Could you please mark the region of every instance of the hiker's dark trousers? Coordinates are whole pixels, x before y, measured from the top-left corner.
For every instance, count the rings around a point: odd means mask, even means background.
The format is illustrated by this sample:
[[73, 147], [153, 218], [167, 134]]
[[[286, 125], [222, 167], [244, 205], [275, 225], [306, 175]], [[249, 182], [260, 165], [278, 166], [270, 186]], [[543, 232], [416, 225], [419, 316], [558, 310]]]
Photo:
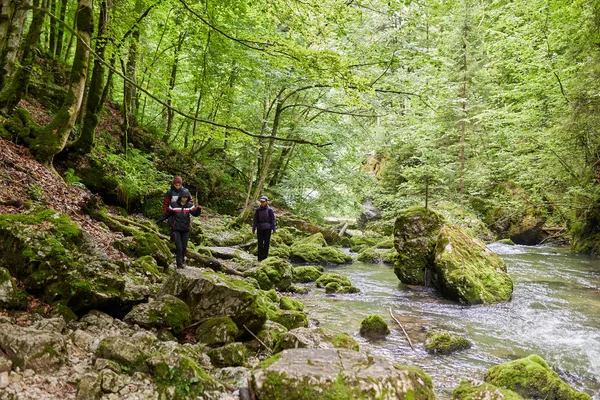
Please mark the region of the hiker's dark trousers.
[[176, 263], [178, 267], [183, 266], [187, 249], [189, 235], [189, 231], [173, 231], [173, 235], [175, 243], [176, 249]]
[[271, 233], [271, 229], [267, 229], [261, 230], [257, 230], [258, 246], [258, 261], [262, 261], [268, 257]]

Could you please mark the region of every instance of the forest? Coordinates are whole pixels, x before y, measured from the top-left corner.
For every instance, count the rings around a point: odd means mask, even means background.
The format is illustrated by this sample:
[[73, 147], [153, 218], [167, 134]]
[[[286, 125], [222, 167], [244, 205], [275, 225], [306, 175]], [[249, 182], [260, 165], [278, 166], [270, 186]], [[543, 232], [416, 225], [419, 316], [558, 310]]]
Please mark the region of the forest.
[[[600, 400], [600, 349], [600, 219], [600, 2], [593, 0], [11, 0], [0, 2], [0, 399], [388, 399], [552, 398]], [[175, 269], [169, 225], [154, 222], [166, 212], [160, 207], [175, 177], [180, 177], [201, 214], [191, 220], [185, 270]], [[260, 196], [267, 196], [276, 216], [267, 260], [261, 260], [252, 224]], [[341, 365], [375, 365], [341, 372], [325, 361], [339, 358]]]

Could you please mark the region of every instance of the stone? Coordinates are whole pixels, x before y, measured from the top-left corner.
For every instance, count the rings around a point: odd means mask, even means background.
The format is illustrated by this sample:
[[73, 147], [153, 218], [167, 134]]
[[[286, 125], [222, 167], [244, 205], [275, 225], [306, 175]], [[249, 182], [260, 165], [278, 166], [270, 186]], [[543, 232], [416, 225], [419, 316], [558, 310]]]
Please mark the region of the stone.
[[78, 384], [78, 388], [76, 398], [78, 400], [99, 400], [102, 394], [101, 381], [99, 378], [98, 374], [92, 373], [86, 373], [81, 379]]
[[101, 388], [104, 393], [117, 393], [129, 383], [129, 378], [125, 376], [119, 374], [109, 369], [105, 369], [100, 372], [99, 377], [101, 384]]
[[359, 293], [360, 291], [361, 290], [353, 286], [345, 286], [341, 285], [337, 282], [329, 282], [325, 287], [325, 292], [328, 294], [334, 294], [332, 293], [340, 294], [355, 293]]
[[231, 318], [227, 317], [214, 317], [204, 322], [197, 327], [196, 332], [196, 338], [198, 342], [211, 346], [220, 346], [234, 342], [235, 339], [241, 332]]
[[210, 358], [212, 363], [218, 367], [229, 367], [242, 366], [246, 362], [247, 354], [247, 349], [242, 343], [236, 342], [210, 350], [207, 354]]
[[276, 289], [280, 291], [286, 291], [292, 283], [293, 272], [292, 271], [292, 265], [286, 260], [276, 257], [269, 257], [261, 262], [257, 267], [251, 268], [244, 272], [244, 276], [254, 278], [259, 284], [261, 289], [264, 290]]
[[326, 285], [332, 282], [336, 282], [341, 286], [351, 286], [351, 282], [350, 282], [349, 278], [341, 274], [335, 273], [324, 273], [316, 282], [317, 287], [326, 287]]
[[453, 400], [480, 400], [484, 399], [489, 400], [523, 400], [523, 398], [518, 394], [510, 390], [497, 387], [488, 383], [480, 382], [462, 381], [460, 385], [453, 391]]
[[9, 386], [10, 382], [8, 372], [4, 371], [2, 372], [0, 372], [0, 389], [4, 389]]
[[376, 314], [373, 314], [368, 316], [361, 321], [360, 328], [360, 334], [361, 336], [373, 339], [380, 339], [390, 334], [390, 330], [387, 324], [382, 317]]
[[66, 327], [66, 321], [61, 317], [57, 318], [45, 319], [38, 321], [31, 326], [34, 329], [51, 332], [62, 333]]
[[352, 257], [338, 249], [327, 245], [327, 243], [322, 233], [319, 232], [307, 238], [294, 242], [290, 250], [290, 257], [293, 261], [302, 262], [324, 264], [328, 263], [335, 264], [344, 264], [352, 261]]
[[94, 342], [94, 337], [88, 333], [80, 329], [76, 329], [70, 336], [72, 343], [81, 349], [87, 351], [92, 351]]
[[314, 329], [301, 327], [293, 329], [282, 335], [277, 349], [278, 351], [286, 349], [301, 348], [326, 348], [330, 349], [337, 348], [344, 348], [359, 351], [359, 344], [349, 336], [345, 334], [335, 334], [329, 333], [320, 328]]
[[99, 357], [114, 361], [131, 370], [144, 372], [147, 370], [145, 362], [148, 357], [143, 348], [142, 349], [143, 344], [133, 339], [122, 336], [111, 336], [103, 339], [98, 346], [96, 353], [96, 357]]
[[161, 329], [166, 328], [172, 328], [173, 332], [177, 333], [190, 324], [190, 310], [188, 306], [185, 302], [174, 296], [166, 294], [159, 297], [154, 301], [137, 305], [125, 316], [124, 321], [141, 326], [148, 329], [151, 328]]
[[266, 319], [265, 296], [257, 289], [240, 277], [222, 275], [212, 271], [193, 268], [187, 268], [178, 271], [167, 280], [161, 290], [161, 294], [170, 294], [179, 298], [185, 302], [190, 309], [192, 322], [214, 317], [229, 315], [240, 329], [245, 325], [254, 332], [259, 331]]
[[305, 283], [314, 282], [321, 277], [322, 273], [320, 270], [313, 266], [299, 266], [293, 268], [293, 282], [298, 283]]
[[431, 400], [435, 399], [431, 378], [419, 368], [396, 365], [384, 358], [344, 349], [288, 349], [262, 362], [252, 373], [252, 385], [258, 399], [309, 399], [313, 400], [358, 398], [363, 399], [400, 399]]
[[470, 341], [460, 336], [451, 334], [449, 332], [435, 331], [429, 331], [426, 336], [425, 347], [426, 351], [431, 354], [450, 354], [454, 352], [471, 348], [472, 345]]
[[94, 364], [94, 366], [97, 371], [101, 371], [105, 369], [108, 369], [118, 374], [121, 373], [122, 369], [121, 367], [117, 362], [110, 360], [102, 358], [97, 358]]
[[574, 389], [561, 379], [556, 372], [552, 370], [544, 359], [534, 354], [527, 357], [497, 365], [488, 370], [485, 377], [486, 382], [501, 388], [505, 388], [514, 391], [524, 398], [529, 398], [563, 400], [591, 400], [590, 396]]
[[214, 257], [222, 259], [228, 259], [249, 260], [254, 260], [254, 257], [248, 253], [242, 250], [231, 247], [225, 247], [215, 246], [213, 247], [206, 247], [211, 253]]
[[513, 283], [507, 271], [504, 261], [497, 255], [476, 239], [472, 237], [460, 228], [453, 226], [444, 226], [440, 230], [435, 249], [435, 270], [434, 283], [443, 296], [447, 298], [469, 304], [485, 304], [510, 301], [512, 297]]
[[26, 305], [26, 296], [16, 285], [8, 269], [4, 268], [0, 268], [0, 307], [8, 309], [19, 308], [24, 308]]
[[12, 362], [10, 359], [3, 357], [5, 356], [0, 356], [0, 372], [10, 372], [12, 366]]
[[276, 322], [267, 320], [261, 331], [258, 332], [257, 337], [271, 349], [275, 349], [278, 345], [282, 338], [288, 330], [286, 327]]
[[268, 310], [268, 319], [272, 321], [276, 322], [284, 326], [289, 330], [299, 327], [308, 327], [308, 319], [305, 313], [300, 311], [288, 310], [280, 310], [274, 311]]
[[279, 305], [281, 310], [287, 310], [304, 311], [304, 305], [300, 302], [294, 299], [284, 296], [282, 296], [279, 300]]
[[29, 368], [38, 373], [56, 370], [65, 362], [67, 353], [65, 337], [55, 332], [49, 332], [7, 324], [0, 324], [0, 347], [8, 356], [14, 365], [23, 369]]
[[398, 254], [394, 267], [394, 272], [400, 281], [406, 284], [417, 285], [426, 285], [426, 271], [433, 269], [434, 259], [434, 252], [437, 240], [437, 236], [443, 224], [443, 217], [433, 210], [422, 207], [414, 207], [401, 211], [397, 216], [394, 227], [394, 246]]
[[213, 374], [218, 381], [225, 382], [234, 387], [239, 388], [248, 387], [249, 382], [251, 378], [251, 372], [248, 368], [240, 367], [224, 367], [213, 371]]

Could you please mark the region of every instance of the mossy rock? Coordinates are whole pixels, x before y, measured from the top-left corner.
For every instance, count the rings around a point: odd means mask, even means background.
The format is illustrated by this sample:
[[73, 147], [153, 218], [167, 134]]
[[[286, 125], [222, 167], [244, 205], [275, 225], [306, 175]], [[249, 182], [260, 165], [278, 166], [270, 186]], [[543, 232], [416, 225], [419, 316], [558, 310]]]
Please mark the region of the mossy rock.
[[296, 285], [292, 284], [288, 290], [288, 292], [295, 294], [301, 295], [308, 294], [311, 290], [311, 288], [306, 286]]
[[304, 311], [304, 305], [300, 302], [294, 299], [288, 297], [282, 296], [279, 300], [279, 305], [281, 310], [285, 310]]
[[142, 211], [144, 216], [152, 220], [156, 220], [163, 215], [162, 210], [164, 195], [165, 193], [162, 191], [155, 190], [150, 193], [148, 193], [144, 196], [143, 205]]
[[556, 372], [552, 370], [544, 359], [537, 355], [530, 355], [530, 356], [495, 366], [488, 371], [485, 378], [486, 382], [499, 387], [509, 389], [526, 398], [557, 400], [591, 400], [590, 396], [574, 389], [561, 379]]
[[490, 400], [523, 400], [523, 398], [518, 394], [510, 390], [497, 387], [488, 383], [480, 382], [476, 382], [462, 381], [460, 385], [453, 391], [453, 400], [479, 400], [483, 399]]
[[267, 320], [263, 328], [259, 333], [258, 331], [257, 337], [270, 348], [275, 350], [278, 346], [282, 338], [288, 331], [286, 327], [276, 322]]
[[115, 241], [114, 246], [118, 249], [131, 256], [135, 257], [152, 256], [160, 266], [167, 268], [170, 264], [172, 259], [172, 255], [168, 244], [156, 234], [138, 231], [135, 231], [131, 237], [126, 237]]
[[508, 245], [514, 246], [516, 244], [509, 238], [505, 239], [498, 240], [498, 243]]
[[453, 335], [448, 332], [436, 331], [428, 331], [426, 337], [425, 348], [428, 353], [433, 354], [450, 354], [454, 352], [471, 348], [472, 345], [470, 341], [458, 335]]
[[437, 236], [443, 224], [443, 217], [435, 211], [421, 207], [414, 207], [401, 211], [396, 219], [394, 227], [394, 246], [398, 254], [394, 267], [394, 271], [400, 281], [406, 284], [417, 285], [426, 285], [425, 270], [433, 270], [435, 251], [435, 247], [437, 240]]
[[300, 327], [308, 327], [308, 319], [305, 313], [300, 311], [290, 310], [278, 310], [276, 311], [269, 311], [267, 315], [269, 320], [276, 322], [282, 325], [289, 330]]
[[291, 246], [290, 257], [293, 261], [299, 262], [316, 263], [323, 263], [342, 264], [352, 262], [352, 257], [348, 255], [336, 248], [328, 246], [325, 239], [321, 233], [317, 233], [309, 237], [298, 241], [297, 241]]
[[301, 327], [290, 330], [281, 337], [277, 351], [281, 351], [286, 349], [303, 348], [341, 348], [359, 351], [359, 344], [352, 338], [345, 334], [333, 334], [321, 328], [312, 329], [304, 327]]
[[510, 301], [512, 297], [513, 287], [512, 279], [508, 274], [503, 260], [484, 245], [461, 229], [454, 226], [444, 226], [440, 230], [435, 250], [435, 284], [443, 296], [447, 298], [469, 304], [485, 304]]
[[382, 317], [376, 314], [373, 314], [368, 316], [361, 321], [360, 328], [359, 332], [361, 336], [373, 339], [380, 339], [385, 337], [390, 334], [390, 330], [387, 324]]
[[146, 363], [148, 356], [140, 343], [130, 338], [119, 336], [105, 337], [100, 343], [95, 353], [96, 357], [103, 358], [114, 361], [129, 371], [134, 371], [147, 372], [148, 369]]
[[328, 294], [346, 294], [359, 293], [360, 289], [350, 285], [350, 286], [341, 285], [337, 282], [329, 282], [325, 287], [325, 292]]
[[196, 330], [196, 339], [201, 343], [211, 346], [219, 346], [234, 342], [235, 338], [240, 335], [240, 331], [231, 318], [227, 317], [215, 317], [208, 320], [199, 325]]
[[151, 255], [148, 255], [137, 258], [132, 264], [134, 270], [145, 275], [149, 278], [151, 282], [158, 282], [162, 280], [165, 276], [164, 272], [164, 268], [158, 265], [155, 259]]
[[348, 239], [349, 243], [349, 246], [353, 252], [360, 252], [367, 248], [373, 247], [380, 241], [380, 237], [369, 236], [362, 234], [358, 235], [354, 235]]
[[349, 278], [344, 275], [336, 273], [324, 273], [316, 282], [317, 287], [324, 287], [328, 284], [332, 282], [336, 282], [341, 286], [352, 286]]
[[269, 290], [274, 288], [280, 291], [284, 291], [288, 289], [292, 283], [293, 274], [291, 264], [286, 260], [276, 257], [269, 257], [261, 262], [257, 267], [248, 270], [244, 272], [244, 276], [256, 279], [259, 284], [261, 289], [265, 290]]
[[266, 297], [274, 303], [279, 303], [279, 298], [275, 289], [270, 289], [272, 290], [265, 291], [264, 294]]
[[151, 358], [148, 362], [151, 367], [152, 375], [153, 379], [162, 398], [167, 398], [175, 400], [186, 400], [192, 398], [202, 397], [207, 390], [218, 390], [222, 391], [223, 387], [200, 366], [192, 356], [183, 354], [158, 354]]
[[0, 267], [0, 308], [11, 309], [24, 309], [27, 305], [27, 299], [26, 294], [17, 287], [8, 269]]
[[358, 342], [350, 336], [342, 333], [343, 334], [337, 334], [330, 339], [331, 343], [333, 344], [335, 348], [342, 348], [357, 351], [361, 350]]
[[299, 266], [293, 268], [293, 282], [298, 283], [305, 283], [314, 282], [322, 276], [322, 272], [313, 266]]
[[357, 260], [362, 262], [369, 263], [378, 263], [382, 261], [380, 253], [377, 249], [372, 247], [368, 247], [361, 250], [357, 257]]
[[178, 333], [190, 324], [190, 310], [187, 304], [178, 298], [170, 295], [164, 295], [151, 302], [137, 305], [123, 318], [127, 322], [138, 325], [145, 328], [154, 328], [159, 329], [168, 328], [172, 328], [174, 333]]
[[212, 363], [218, 367], [228, 367], [243, 366], [246, 361], [248, 351], [244, 344], [237, 342], [233, 343], [221, 347], [210, 350], [207, 354], [210, 358]]

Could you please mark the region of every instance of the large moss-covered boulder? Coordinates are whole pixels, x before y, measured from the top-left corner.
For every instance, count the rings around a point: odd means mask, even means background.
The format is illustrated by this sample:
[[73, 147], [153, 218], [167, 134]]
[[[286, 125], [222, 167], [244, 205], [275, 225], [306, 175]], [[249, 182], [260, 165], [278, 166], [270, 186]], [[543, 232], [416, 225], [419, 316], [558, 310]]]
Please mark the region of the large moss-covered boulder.
[[258, 399], [280, 400], [289, 399], [309, 399], [313, 400], [336, 399], [389, 399], [422, 400], [435, 399], [432, 382], [429, 376], [418, 368], [395, 365], [387, 359], [377, 356], [368, 356], [359, 352], [343, 349], [288, 349], [264, 361], [252, 372], [252, 385]]
[[507, 272], [506, 266], [503, 260], [484, 245], [461, 229], [454, 226], [444, 226], [440, 230], [435, 250], [435, 283], [443, 296], [455, 300], [468, 304], [493, 303], [510, 301], [512, 297], [513, 283]]
[[468, 340], [458, 335], [450, 334], [449, 332], [437, 331], [429, 331], [426, 336], [425, 347], [426, 351], [431, 354], [450, 354], [457, 351], [468, 349], [472, 346]]
[[230, 317], [214, 317], [216, 318], [211, 318], [199, 325], [196, 331], [196, 339], [201, 343], [211, 346], [220, 346], [233, 342], [240, 333], [239, 329]]
[[358, 351], [359, 349], [359, 344], [352, 338], [345, 334], [332, 334], [320, 328], [314, 329], [300, 327], [289, 331], [282, 336], [277, 349], [279, 350], [299, 348], [325, 348], [329, 349], [338, 348], [343, 348]]
[[300, 301], [284, 296], [282, 296], [279, 300], [279, 306], [281, 310], [287, 310], [304, 311], [304, 306]]
[[145, 328], [155, 328], [159, 329], [166, 328], [172, 328], [173, 332], [177, 333], [190, 324], [190, 310], [186, 303], [178, 298], [171, 295], [163, 295], [154, 301], [137, 305], [125, 316], [124, 321], [136, 324]]
[[334, 247], [328, 246], [326, 241], [321, 232], [310, 236], [310, 237], [297, 241], [291, 246], [290, 253], [290, 257], [293, 261], [302, 262], [324, 264], [328, 263], [335, 264], [342, 264], [352, 262], [352, 257], [351, 256]]
[[212, 349], [207, 353], [214, 365], [218, 367], [229, 367], [242, 366], [246, 361], [248, 351], [244, 344], [237, 342], [231, 343], [224, 346]]
[[313, 266], [299, 266], [293, 268], [293, 281], [297, 283], [305, 283], [314, 282], [321, 277], [322, 273], [320, 270]]
[[360, 334], [361, 336], [373, 339], [380, 339], [390, 334], [390, 330], [387, 324], [382, 317], [376, 314], [373, 314], [368, 316], [361, 321], [360, 328]]
[[443, 217], [433, 210], [422, 207], [415, 207], [404, 210], [397, 216], [394, 227], [394, 246], [398, 254], [394, 267], [394, 271], [398, 278], [405, 284], [420, 285], [426, 284], [425, 271], [433, 269], [434, 257], [434, 251], [439, 231], [443, 224]]
[[522, 400], [523, 398], [518, 394], [510, 390], [497, 387], [488, 383], [480, 382], [476, 382], [462, 381], [460, 385], [453, 391], [453, 400], [480, 400], [484, 399], [489, 400]]
[[536, 355], [531, 355], [527, 357], [498, 365], [491, 368], [486, 374], [485, 378], [486, 382], [499, 387], [509, 389], [519, 394], [524, 398], [544, 399], [553, 400], [591, 400], [590, 396], [572, 388], [558, 376], [540, 356]]
[[261, 289], [265, 290], [269, 290], [274, 288], [280, 291], [284, 291], [288, 289], [292, 283], [293, 276], [292, 265], [286, 260], [276, 257], [269, 257], [261, 262], [258, 266], [250, 269], [244, 272], [244, 276], [256, 279], [259, 284]]
[[326, 289], [326, 293], [356, 293], [361, 291], [352, 285], [348, 277], [344, 275], [336, 273], [324, 273], [316, 282], [317, 287], [323, 287]]
[[207, 318], [223, 316], [230, 316], [239, 328], [243, 329], [244, 325], [253, 332], [258, 332], [267, 318], [265, 305], [266, 299], [263, 293], [245, 280], [234, 276], [226, 276], [212, 271], [193, 268], [179, 270], [167, 280], [161, 290], [161, 294], [170, 294], [181, 299], [189, 306], [192, 321], [199, 321]]
[[15, 283], [8, 269], [4, 268], [0, 268], [0, 308], [10, 309], [15, 308], [22, 308], [26, 306], [26, 294], [19, 289]]
[[16, 366], [22, 369], [31, 369], [39, 373], [44, 373], [55, 370], [62, 366], [66, 360], [67, 356], [67, 349], [65, 337], [57, 332], [22, 327], [3, 322], [0, 326], [0, 348], [8, 357], [11, 360], [13, 367]]

